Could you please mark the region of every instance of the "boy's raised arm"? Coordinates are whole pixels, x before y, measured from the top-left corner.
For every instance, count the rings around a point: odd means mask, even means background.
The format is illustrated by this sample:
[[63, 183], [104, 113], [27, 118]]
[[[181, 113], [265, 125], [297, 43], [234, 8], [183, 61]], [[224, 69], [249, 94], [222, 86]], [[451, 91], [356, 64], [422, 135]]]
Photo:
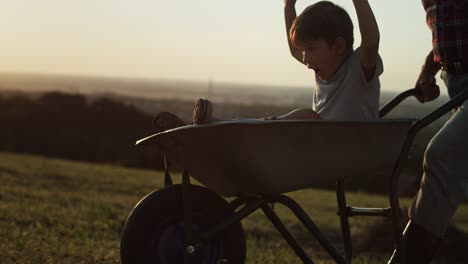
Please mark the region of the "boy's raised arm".
[[369, 4], [367, 0], [353, 0], [357, 15], [361, 34], [361, 50], [360, 59], [363, 70], [368, 81], [372, 79], [374, 75], [376, 67], [378, 57], [378, 53], [380, 37], [379, 31], [375, 17]]
[[297, 17], [295, 7], [296, 0], [285, 0], [284, 14], [285, 18], [286, 30], [288, 43], [292, 56], [300, 62], [303, 63], [303, 55], [301, 51], [292, 45], [289, 35], [290, 30], [295, 19]]

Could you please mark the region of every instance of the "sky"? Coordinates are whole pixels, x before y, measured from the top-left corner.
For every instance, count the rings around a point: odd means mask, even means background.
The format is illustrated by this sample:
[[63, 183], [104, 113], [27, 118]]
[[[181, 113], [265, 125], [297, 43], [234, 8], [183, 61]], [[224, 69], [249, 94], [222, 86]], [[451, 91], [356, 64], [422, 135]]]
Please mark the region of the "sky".
[[[291, 57], [286, 38], [283, 12], [284, 0], [65, 0], [0, 0], [0, 72], [28, 72], [145, 78], [262, 84], [280, 86], [312, 87], [314, 83], [314, 73]], [[425, 23], [425, 14], [420, 1], [406, 0], [369, 0], [377, 20], [381, 35], [380, 54], [384, 63], [384, 73], [381, 77], [382, 91], [402, 91], [413, 86], [425, 57], [431, 48], [431, 34]], [[359, 46], [360, 37], [356, 14], [351, 0], [337, 0], [333, 1], [346, 9], [353, 20], [355, 27], [355, 47]], [[296, 5], [298, 13], [315, 1], [298, 0]]]

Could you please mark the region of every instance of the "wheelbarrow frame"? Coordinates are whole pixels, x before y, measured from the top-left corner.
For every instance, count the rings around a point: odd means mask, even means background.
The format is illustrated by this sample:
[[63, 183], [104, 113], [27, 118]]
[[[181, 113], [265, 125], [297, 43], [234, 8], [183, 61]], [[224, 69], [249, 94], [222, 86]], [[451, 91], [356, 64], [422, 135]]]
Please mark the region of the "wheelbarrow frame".
[[[272, 195], [237, 197], [228, 204], [233, 208], [234, 214], [202, 234], [195, 234], [192, 229], [192, 205], [190, 176], [188, 169], [183, 169], [182, 180], [182, 194], [185, 237], [185, 263], [190, 263], [190, 257], [203, 243], [215, 237], [229, 226], [245, 218], [256, 210], [261, 209], [290, 246], [303, 263], [314, 263], [303, 248], [288, 230], [273, 209], [272, 204], [279, 203], [289, 208], [332, 258], [338, 263], [351, 263], [352, 255], [352, 244], [349, 223], [349, 217], [360, 216], [371, 216], [386, 217], [391, 219], [393, 228], [393, 237], [396, 249], [402, 247], [402, 239], [403, 225], [398, 195], [398, 183], [401, 172], [407, 161], [408, 155], [414, 139], [419, 131], [453, 109], [460, 106], [468, 97], [468, 91], [464, 91], [444, 104], [411, 125], [398, 158], [393, 168], [389, 181], [389, 191], [388, 195], [390, 207], [382, 208], [355, 207], [347, 205], [344, 186], [344, 179], [338, 180], [336, 184], [336, 193], [338, 208], [338, 215], [340, 219], [344, 249], [344, 254], [329, 240], [297, 202], [285, 195]], [[384, 117], [399, 104], [408, 97], [416, 95], [418, 91], [414, 89], [409, 89], [396, 97], [380, 109], [379, 114], [380, 118]], [[167, 164], [165, 155], [165, 186], [173, 185]]]

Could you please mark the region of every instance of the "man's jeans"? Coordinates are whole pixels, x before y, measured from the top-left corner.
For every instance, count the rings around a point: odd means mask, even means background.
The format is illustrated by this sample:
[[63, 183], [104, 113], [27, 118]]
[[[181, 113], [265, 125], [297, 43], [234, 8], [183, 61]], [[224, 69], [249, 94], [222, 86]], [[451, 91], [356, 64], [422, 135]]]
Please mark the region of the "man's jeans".
[[[460, 203], [468, 194], [468, 101], [465, 101], [459, 109], [455, 110], [452, 116], [432, 139], [427, 148], [425, 154], [423, 167], [424, 173], [421, 182], [421, 186], [419, 191], [413, 200], [409, 213], [410, 218], [428, 231], [438, 237], [443, 236], [453, 215]], [[451, 98], [464, 90], [468, 90], [468, 74], [448, 74], [444, 72], [442, 76], [448, 88], [448, 93]]]

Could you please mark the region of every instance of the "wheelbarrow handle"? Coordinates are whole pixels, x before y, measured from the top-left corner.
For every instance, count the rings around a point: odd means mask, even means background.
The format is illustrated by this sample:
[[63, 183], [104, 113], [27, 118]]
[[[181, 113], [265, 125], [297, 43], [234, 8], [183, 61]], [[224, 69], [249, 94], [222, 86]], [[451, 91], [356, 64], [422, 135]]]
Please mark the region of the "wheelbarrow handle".
[[409, 89], [403, 92], [394, 98], [389, 102], [382, 107], [379, 111], [379, 118], [381, 118], [385, 116], [386, 115], [404, 100], [409, 97], [412, 96], [414, 96], [420, 93], [420, 91], [415, 88], [411, 88], [413, 89]]
[[450, 100], [436, 109], [425, 116], [414, 124], [411, 129], [413, 133], [417, 133], [420, 130], [441, 117], [442, 116], [449, 112], [453, 109], [461, 106], [468, 98], [468, 90], [465, 90], [459, 94], [454, 97]]

